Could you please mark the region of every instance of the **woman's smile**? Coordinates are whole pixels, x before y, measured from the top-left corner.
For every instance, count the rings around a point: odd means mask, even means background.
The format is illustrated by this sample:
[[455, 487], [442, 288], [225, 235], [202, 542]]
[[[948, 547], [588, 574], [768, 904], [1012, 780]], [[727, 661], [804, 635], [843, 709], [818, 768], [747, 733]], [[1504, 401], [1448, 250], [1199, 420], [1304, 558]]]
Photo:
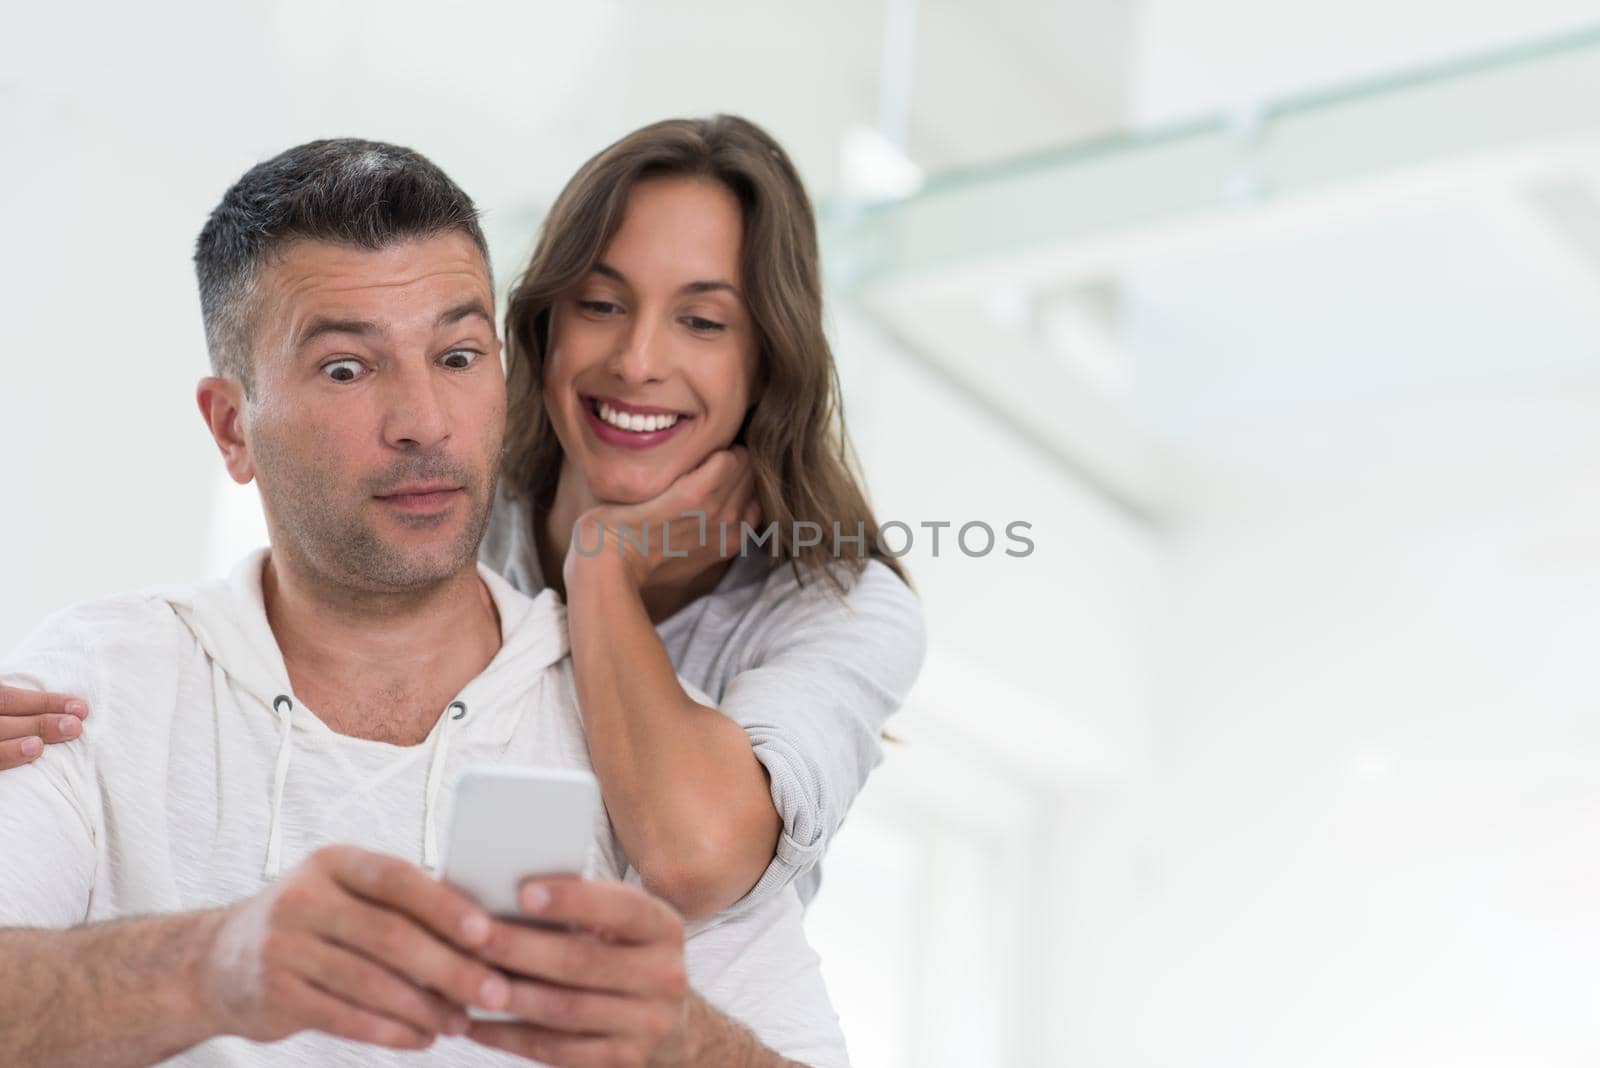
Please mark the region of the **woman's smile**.
[[592, 434], [602, 442], [627, 448], [644, 449], [661, 444], [674, 437], [694, 420], [692, 416], [659, 407], [638, 405], [627, 405], [615, 399], [580, 396], [580, 405], [586, 416], [586, 421]]

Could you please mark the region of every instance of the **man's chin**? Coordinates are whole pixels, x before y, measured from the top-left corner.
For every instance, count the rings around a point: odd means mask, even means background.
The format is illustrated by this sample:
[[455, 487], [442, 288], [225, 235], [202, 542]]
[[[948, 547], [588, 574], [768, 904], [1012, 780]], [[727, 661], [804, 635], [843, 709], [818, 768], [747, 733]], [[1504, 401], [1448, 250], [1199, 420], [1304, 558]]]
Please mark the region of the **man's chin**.
[[349, 561], [355, 565], [353, 577], [363, 586], [375, 592], [414, 592], [438, 586], [476, 568], [476, 551], [465, 553], [453, 549], [449, 551], [421, 551], [416, 549], [390, 546], [373, 552], [360, 561]]
[[416, 524], [409, 521], [379, 523], [342, 554], [345, 570], [363, 586], [374, 591], [405, 592], [425, 589], [448, 581], [464, 572], [475, 572], [478, 546], [484, 531], [484, 522], [475, 514], [465, 520], [459, 515], [451, 517], [451, 522], [439, 524]]

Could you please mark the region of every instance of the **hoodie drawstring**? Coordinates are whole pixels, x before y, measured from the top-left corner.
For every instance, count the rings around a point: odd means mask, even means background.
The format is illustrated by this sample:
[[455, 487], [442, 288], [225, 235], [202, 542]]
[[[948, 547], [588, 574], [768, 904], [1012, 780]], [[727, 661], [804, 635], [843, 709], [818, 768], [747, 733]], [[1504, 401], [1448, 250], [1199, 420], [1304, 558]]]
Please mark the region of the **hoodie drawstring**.
[[266, 878], [275, 879], [281, 872], [281, 816], [286, 780], [292, 748], [292, 719], [293, 701], [289, 696], [279, 694], [273, 701], [273, 708], [278, 717], [282, 733], [275, 771], [266, 860], [263, 873]]
[[442, 774], [455, 724], [467, 715], [467, 707], [464, 702], [456, 701], [449, 705], [436, 737], [428, 771], [425, 788], [423, 857], [423, 866], [431, 870], [437, 868], [438, 854], [436, 827], [437, 796], [442, 783]]
[[[274, 776], [266, 860], [263, 873], [266, 878], [275, 880], [281, 872], [282, 811], [287, 774], [292, 753], [292, 722], [293, 700], [287, 695], [278, 695], [272, 702], [282, 733]], [[457, 722], [467, 715], [465, 702], [457, 701], [450, 704], [436, 734], [425, 785], [423, 863], [429, 869], [437, 868], [438, 856], [436, 821], [437, 801], [452, 736]]]

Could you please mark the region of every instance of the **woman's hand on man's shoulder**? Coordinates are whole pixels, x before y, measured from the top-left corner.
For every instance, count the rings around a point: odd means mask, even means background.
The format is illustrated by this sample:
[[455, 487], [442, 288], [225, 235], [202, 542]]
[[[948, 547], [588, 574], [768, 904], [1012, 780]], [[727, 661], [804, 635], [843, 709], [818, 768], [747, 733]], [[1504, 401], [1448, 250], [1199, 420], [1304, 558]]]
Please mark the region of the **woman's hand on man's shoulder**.
[[30, 763], [42, 753], [45, 745], [68, 741], [81, 735], [83, 718], [89, 713], [86, 703], [73, 696], [0, 685], [0, 771]]

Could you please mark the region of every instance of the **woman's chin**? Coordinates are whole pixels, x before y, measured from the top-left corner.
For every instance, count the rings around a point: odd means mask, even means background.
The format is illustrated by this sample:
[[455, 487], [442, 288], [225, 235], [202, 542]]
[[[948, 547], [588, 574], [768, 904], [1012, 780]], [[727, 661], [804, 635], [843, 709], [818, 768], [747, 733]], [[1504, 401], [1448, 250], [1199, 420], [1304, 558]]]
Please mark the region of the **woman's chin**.
[[658, 496], [669, 487], [676, 477], [676, 473], [653, 471], [641, 473], [608, 473], [589, 480], [590, 489], [595, 499], [621, 504], [638, 504]]

